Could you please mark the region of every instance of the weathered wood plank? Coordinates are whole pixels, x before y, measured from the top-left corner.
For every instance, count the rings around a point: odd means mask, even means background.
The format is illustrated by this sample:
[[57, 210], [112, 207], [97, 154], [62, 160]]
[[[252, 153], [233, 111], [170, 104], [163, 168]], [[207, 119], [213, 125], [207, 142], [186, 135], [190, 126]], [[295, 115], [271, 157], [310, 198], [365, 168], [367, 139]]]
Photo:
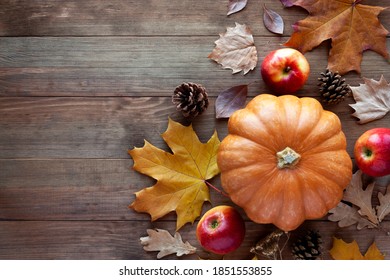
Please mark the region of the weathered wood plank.
[[[22, 38], [0, 38], [0, 96], [170, 96], [176, 86], [185, 81], [193, 81], [203, 84], [208, 90], [210, 96], [216, 96], [226, 88], [240, 84], [250, 84], [249, 96], [254, 96], [261, 92], [270, 92], [262, 80], [259, 73], [260, 65], [266, 54], [272, 50], [280, 47], [280, 39], [275, 37], [264, 40], [259, 37], [255, 38], [259, 54], [258, 66], [245, 76], [241, 74], [232, 75], [230, 70], [226, 70], [206, 57], [213, 47], [214, 37], [178, 38], [155, 37], [129, 38], [109, 38], [105, 41], [98, 38]], [[308, 96], [318, 96], [317, 79], [327, 66], [328, 45], [324, 44], [306, 55], [311, 66], [311, 73], [305, 87], [297, 93]], [[389, 65], [384, 58], [373, 52], [366, 52], [363, 57], [362, 76], [378, 80], [382, 74], [390, 82]], [[363, 82], [359, 74], [350, 73], [345, 76], [349, 84], [356, 86]]]
[[[151, 218], [146, 214], [141, 214], [129, 209], [128, 205], [135, 200], [134, 193], [142, 189], [154, 185], [154, 180], [131, 169], [133, 163], [130, 158], [121, 160], [108, 160], [104, 159], [90, 160], [81, 159], [57, 160], [0, 160], [0, 220], [111, 220], [115, 221], [122, 220], [132, 220], [147, 221]], [[229, 199], [210, 189], [211, 203], [204, 203], [203, 213], [215, 205], [227, 204], [233, 205]], [[373, 196], [377, 197], [378, 191], [385, 193], [386, 187], [390, 182], [390, 176], [377, 178]], [[176, 214], [172, 213], [161, 219], [171, 221], [176, 219]], [[215, 186], [220, 187], [219, 175], [212, 182]], [[373, 199], [374, 206], [378, 204], [378, 199]], [[244, 218], [248, 220], [245, 214], [240, 210]], [[365, 178], [371, 182], [374, 178]], [[385, 219], [390, 220], [390, 216]]]
[[[285, 22], [285, 34], [291, 34], [292, 30], [291, 25], [299, 19], [303, 19], [307, 13], [302, 9], [296, 8], [285, 9], [279, 1], [267, 0], [260, 2], [250, 0], [245, 10], [230, 16], [226, 16], [228, 1], [154, 0], [131, 0], [127, 1], [115, 0], [108, 1], [100, 0], [85, 0], [81, 1], [71, 0], [2, 0], [0, 4], [0, 36], [73, 36], [96, 35], [208, 35], [218, 34], [223, 31], [223, 27], [233, 25], [235, 21], [248, 24], [256, 35], [269, 36], [273, 35], [265, 29], [262, 20], [262, 4], [280, 13]], [[384, 11], [381, 16], [382, 24], [389, 28], [390, 24], [389, 11]], [[387, 6], [388, 2], [384, 0], [368, 0], [363, 4]]]
[[[174, 222], [155, 223], [127, 221], [123, 222], [115, 221], [54, 221], [50, 222], [34, 221], [20, 221], [14, 222], [0, 221], [0, 259], [87, 259], [91, 260], [100, 259], [156, 259], [156, 252], [145, 252], [139, 242], [139, 238], [146, 235], [146, 228], [161, 228], [166, 229], [173, 233], [175, 226]], [[376, 230], [366, 230], [358, 231], [352, 228], [339, 229], [335, 223], [327, 222], [306, 222], [302, 227], [291, 233], [289, 243], [283, 253], [283, 259], [292, 259], [289, 245], [309, 229], [317, 230], [321, 235], [323, 240], [323, 259], [331, 259], [328, 252], [332, 245], [333, 236], [343, 238], [347, 243], [355, 239], [358, 243], [363, 254], [374, 240], [380, 251], [386, 255], [386, 259], [390, 259], [390, 247], [389, 236], [384, 232]], [[254, 256], [249, 252], [251, 247], [255, 245], [257, 241], [273, 231], [275, 227], [246, 223], [247, 232], [245, 239], [241, 247], [236, 251], [226, 255], [224, 259], [250, 259]], [[183, 240], [188, 241], [198, 249], [197, 254], [183, 257], [180, 259], [198, 259], [198, 256], [204, 259], [220, 259], [220, 256], [211, 255], [203, 251], [196, 239], [194, 226], [189, 225], [180, 230]], [[163, 259], [177, 259], [177, 256], [169, 256]], [[385, 228], [390, 228], [390, 222], [385, 222]]]
[[[124, 159], [128, 158], [127, 150], [135, 146], [139, 147], [143, 145], [145, 139], [159, 147], [166, 147], [160, 135], [166, 128], [169, 116], [178, 121], [185, 123], [185, 121], [172, 105], [170, 97], [150, 98], [151, 97], [135, 98], [50, 98], [27, 97], [25, 98], [1, 98], [0, 107], [0, 158], [4, 159], [11, 158], [109, 158]], [[348, 152], [352, 155], [353, 146], [357, 138], [367, 129], [377, 127], [389, 127], [390, 114], [379, 120], [363, 125], [358, 125], [355, 119], [349, 115], [354, 111], [348, 106], [350, 99], [340, 105], [328, 107], [340, 117], [348, 143]], [[227, 120], [215, 120], [214, 98], [210, 98], [210, 108], [194, 121], [194, 128], [202, 141], [206, 141], [216, 128], [221, 139], [227, 135]]]

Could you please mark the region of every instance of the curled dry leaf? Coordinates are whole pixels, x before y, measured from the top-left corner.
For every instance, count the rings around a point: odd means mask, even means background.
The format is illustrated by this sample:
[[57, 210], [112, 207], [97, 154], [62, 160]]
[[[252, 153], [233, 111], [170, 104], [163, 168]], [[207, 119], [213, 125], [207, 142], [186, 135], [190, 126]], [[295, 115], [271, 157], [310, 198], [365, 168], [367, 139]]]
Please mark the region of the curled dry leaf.
[[216, 118], [229, 118], [235, 111], [244, 107], [248, 91], [248, 85], [238, 85], [225, 90], [219, 94], [217, 98], [215, 103], [216, 111]]
[[355, 87], [351, 87], [352, 92], [356, 103], [349, 105], [356, 111], [351, 115], [359, 118], [359, 123], [362, 124], [384, 117], [390, 110], [390, 84], [386, 81], [383, 75], [379, 81], [375, 81], [374, 79], [370, 79], [364, 78], [365, 84]]
[[159, 259], [171, 254], [175, 254], [179, 257], [185, 255], [192, 254], [196, 252], [196, 248], [191, 245], [188, 241], [184, 243], [182, 240], [181, 236], [177, 231], [173, 237], [168, 231], [161, 229], [157, 229], [155, 230], [151, 229], [147, 229], [148, 236], [140, 238], [141, 244], [145, 247], [143, 247], [145, 251], [159, 251], [157, 258]]
[[386, 216], [389, 214], [390, 214], [390, 183], [387, 187], [386, 193], [384, 196], [383, 194], [379, 192], [378, 194], [379, 204], [376, 208], [379, 222], [381, 222], [384, 218]]
[[233, 70], [233, 74], [241, 71], [245, 74], [256, 67], [258, 59], [257, 54], [257, 50], [254, 44], [254, 41], [251, 30], [244, 24], [236, 23], [236, 27], [228, 27], [226, 32], [221, 34], [219, 39], [215, 42], [216, 46], [208, 56], [211, 59], [222, 65], [223, 68], [229, 68]]
[[228, 9], [227, 15], [229, 15], [240, 11], [244, 9], [245, 8], [247, 4], [247, 0], [229, 0]]
[[284, 22], [282, 18], [279, 14], [274, 11], [267, 8], [264, 3], [263, 8], [263, 21], [266, 28], [271, 32], [278, 34], [283, 34], [284, 26]]
[[384, 260], [384, 256], [379, 250], [374, 241], [367, 251], [364, 256], [361, 254], [358, 243], [354, 239], [352, 243], [347, 243], [340, 239], [333, 237], [333, 246], [329, 252], [333, 259], [338, 260]]

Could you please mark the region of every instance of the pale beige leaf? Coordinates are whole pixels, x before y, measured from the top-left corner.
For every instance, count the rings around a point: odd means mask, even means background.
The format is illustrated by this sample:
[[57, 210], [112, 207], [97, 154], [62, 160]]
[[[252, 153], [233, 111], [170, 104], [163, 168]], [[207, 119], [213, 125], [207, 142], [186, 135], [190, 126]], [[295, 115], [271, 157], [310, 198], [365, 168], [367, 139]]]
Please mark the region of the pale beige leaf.
[[385, 79], [382, 74], [382, 78], [378, 81], [371, 79], [364, 78], [365, 84], [355, 87], [351, 87], [352, 92], [354, 98], [356, 102], [355, 104], [348, 104], [356, 111], [351, 115], [359, 118], [359, 123], [362, 124], [384, 117], [390, 110], [390, 85]]
[[334, 222], [338, 222], [338, 226], [341, 227], [347, 227], [356, 224], [358, 230], [360, 230], [366, 227], [369, 228], [373, 228], [377, 226], [371, 223], [371, 222], [364, 218], [359, 214], [358, 209], [354, 206], [350, 206], [342, 202], [340, 202], [337, 206], [329, 211], [330, 215], [328, 217], [329, 220]]
[[347, 187], [344, 194], [343, 200], [350, 202], [360, 208], [358, 212], [361, 216], [366, 216], [369, 221], [376, 225], [380, 224], [379, 223], [376, 213], [372, 206], [371, 200], [372, 196], [372, 192], [374, 187], [374, 183], [367, 186], [366, 190], [363, 190], [363, 185], [361, 177], [363, 173], [359, 170], [355, 172], [350, 183]]
[[390, 215], [390, 183], [387, 187], [386, 193], [384, 196], [383, 194], [379, 192], [378, 194], [379, 204], [380, 205], [376, 206], [378, 219], [380, 223], [389, 213]]
[[250, 28], [244, 24], [236, 23], [236, 27], [228, 27], [226, 33], [220, 34], [220, 38], [215, 43], [216, 45], [214, 49], [207, 57], [222, 65], [223, 68], [228, 68], [233, 70], [233, 74], [242, 71], [246, 74], [247, 73], [255, 68], [258, 60], [256, 48], [254, 44], [254, 40]]
[[188, 241], [184, 243], [182, 240], [181, 236], [177, 231], [173, 237], [168, 231], [162, 229], [158, 229], [154, 230], [150, 229], [147, 229], [148, 236], [140, 238], [141, 244], [145, 247], [143, 247], [145, 251], [159, 251], [157, 258], [159, 259], [171, 254], [175, 254], [179, 257], [183, 255], [192, 254], [196, 252], [196, 248], [190, 245]]

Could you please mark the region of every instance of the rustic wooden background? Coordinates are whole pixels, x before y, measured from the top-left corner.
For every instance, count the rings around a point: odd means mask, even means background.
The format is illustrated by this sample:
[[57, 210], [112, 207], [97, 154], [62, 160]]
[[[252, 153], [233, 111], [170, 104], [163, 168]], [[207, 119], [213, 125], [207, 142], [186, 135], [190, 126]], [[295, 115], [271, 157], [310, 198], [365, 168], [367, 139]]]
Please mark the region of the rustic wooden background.
[[[158, 147], [167, 149], [159, 134], [166, 130], [168, 117], [185, 124], [189, 124], [171, 104], [171, 95], [175, 87], [185, 81], [202, 83], [208, 90], [212, 104], [205, 114], [195, 119], [193, 124], [202, 141], [207, 140], [216, 128], [221, 139], [225, 137], [227, 120], [215, 120], [214, 100], [220, 91], [232, 86], [250, 83], [249, 99], [257, 94], [269, 92], [259, 76], [259, 65], [268, 52], [280, 47], [292, 33], [291, 24], [305, 17], [306, 12], [299, 8], [284, 9], [278, 0], [250, 1], [244, 11], [227, 17], [227, 1], [153, 0], [0, 0], [0, 259], [156, 259], [156, 253], [145, 253], [139, 241], [148, 228], [164, 228], [173, 233], [175, 228], [175, 215], [171, 214], [152, 224], [148, 215], [134, 212], [127, 207], [134, 199], [134, 192], [153, 184], [153, 180], [131, 170], [132, 160], [127, 153], [128, 149], [142, 146], [145, 139]], [[207, 58], [219, 36], [229, 26], [234, 26], [235, 22], [248, 24], [252, 30], [259, 55], [259, 63], [255, 70], [246, 75], [232, 74]], [[323, 237], [324, 259], [330, 259], [328, 252], [334, 235], [348, 241], [357, 240], [364, 252], [373, 240], [390, 260], [390, 217], [383, 224], [384, 230], [356, 230], [354, 226], [342, 229], [325, 219], [305, 222], [299, 229], [291, 233], [290, 241], [309, 229], [318, 230]], [[351, 155], [354, 143], [360, 134], [372, 127], [390, 127], [390, 116], [361, 126], [350, 114], [354, 111], [347, 105], [355, 102], [350, 98], [336, 106], [324, 106], [339, 115], [348, 139], [348, 151]], [[390, 83], [389, 64], [384, 58], [373, 52], [365, 52], [363, 59], [361, 76], [351, 72], [346, 77], [350, 84], [356, 86], [363, 82], [360, 76], [378, 80], [382, 74]], [[327, 65], [328, 42], [306, 55], [312, 68], [308, 83], [297, 95], [318, 97], [317, 78]], [[248, 251], [258, 240], [275, 229], [272, 225], [258, 225], [247, 220], [247, 235], [241, 248], [225, 257], [236, 259], [248, 259], [253, 256]], [[284, 36], [274, 35], [266, 30], [262, 21], [262, 3], [282, 15], [285, 22]], [[194, 225], [188, 224], [179, 231], [184, 239], [199, 248], [199, 256], [208, 258], [196, 241]], [[205, 204], [204, 211], [215, 205], [232, 203], [211, 189], [212, 204]], [[381, 23], [390, 30], [390, 9], [380, 15]], [[390, 177], [380, 179], [375, 191], [384, 191]], [[365, 4], [387, 6], [388, 0], [366, 0]], [[283, 257], [292, 258], [287, 247]], [[218, 185], [218, 177], [212, 182]], [[198, 258], [194, 255], [183, 258]]]

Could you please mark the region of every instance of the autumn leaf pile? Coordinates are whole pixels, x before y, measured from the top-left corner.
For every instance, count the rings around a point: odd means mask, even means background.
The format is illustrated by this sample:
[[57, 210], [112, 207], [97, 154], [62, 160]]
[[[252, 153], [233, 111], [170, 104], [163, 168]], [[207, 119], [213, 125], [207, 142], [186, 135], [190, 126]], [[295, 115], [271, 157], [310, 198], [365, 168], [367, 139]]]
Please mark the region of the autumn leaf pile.
[[[167, 130], [161, 135], [172, 152], [163, 151], [145, 140], [144, 147], [128, 150], [134, 162], [134, 170], [154, 178], [156, 183], [137, 192], [130, 208], [138, 212], [149, 213], [152, 222], [174, 211], [177, 217], [176, 232], [188, 223], [193, 223], [201, 215], [203, 203], [210, 202], [209, 186], [214, 187], [207, 182], [219, 174], [216, 157], [220, 142], [215, 131], [207, 143], [201, 143], [191, 125], [186, 127], [170, 119]], [[298, 6], [308, 11], [308, 16], [293, 25], [293, 33], [284, 46], [295, 48], [305, 53], [315, 48], [325, 41], [330, 40], [331, 44], [328, 60], [328, 68], [341, 74], [352, 71], [361, 72], [362, 55], [365, 50], [372, 50], [389, 60], [389, 55], [386, 48], [386, 36], [388, 32], [378, 20], [378, 15], [386, 8], [364, 5], [358, 0], [280, 0], [284, 7]], [[357, 230], [368, 228], [381, 229], [381, 223], [385, 216], [390, 215], [390, 184], [385, 193], [379, 192], [375, 198], [380, 202], [374, 209], [372, 205], [374, 182], [363, 188], [362, 175], [358, 170], [344, 193], [343, 201], [329, 212], [329, 220], [337, 223], [339, 227], [356, 226]], [[233, 74], [241, 72], [245, 75], [256, 67], [258, 60], [258, 53], [250, 26], [236, 22], [234, 27], [228, 27], [215, 42], [215, 47], [207, 56], [225, 68], [231, 69]], [[382, 118], [390, 111], [390, 85], [382, 76], [379, 81], [366, 78], [360, 86], [350, 88], [356, 104], [349, 104], [355, 111], [352, 115], [362, 124]], [[157, 259], [173, 253], [179, 256], [196, 253], [196, 248], [181, 239], [181, 235], [177, 232], [173, 236], [164, 229], [147, 229], [148, 235], [140, 239], [145, 251], [158, 251]], [[237, 110], [244, 107], [248, 92], [248, 85], [240, 84], [221, 91], [215, 103], [215, 118], [228, 118]], [[340, 239], [334, 238], [332, 247], [329, 252], [334, 259], [384, 259], [384, 255], [379, 251], [374, 242], [363, 256], [356, 241], [347, 243]], [[283, 34], [284, 28], [283, 18], [275, 11], [269, 9], [263, 5], [263, 25], [272, 33]], [[279, 232], [268, 238], [264, 239], [252, 249], [256, 257], [267, 252], [264, 248], [269, 248], [269, 257], [281, 253], [278, 243], [283, 233]], [[227, 16], [243, 11], [249, 1], [245, 0], [230, 0], [227, 9]]]

